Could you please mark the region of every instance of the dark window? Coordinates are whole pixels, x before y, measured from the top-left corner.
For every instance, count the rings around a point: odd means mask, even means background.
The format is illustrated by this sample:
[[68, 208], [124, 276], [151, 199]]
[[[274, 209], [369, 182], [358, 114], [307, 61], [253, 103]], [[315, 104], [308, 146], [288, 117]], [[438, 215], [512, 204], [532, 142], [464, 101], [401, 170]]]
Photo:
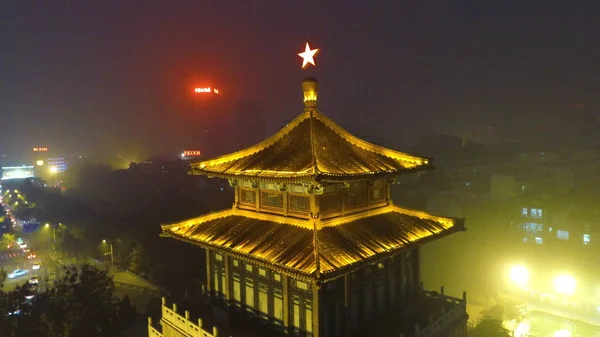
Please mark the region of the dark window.
[[345, 206], [350, 207], [360, 207], [366, 205], [366, 201], [365, 184], [362, 182], [357, 182], [355, 183], [351, 183], [349, 187], [345, 191]]
[[371, 200], [374, 201], [380, 201], [384, 199], [385, 192], [384, 191], [384, 187], [382, 186], [376, 186], [375, 188], [374, 186], [371, 192]]
[[282, 208], [283, 206], [283, 196], [281, 193], [263, 192], [261, 194], [261, 206], [267, 207]]
[[340, 197], [339, 193], [335, 192], [334, 193], [328, 194], [323, 195], [319, 197], [319, 208], [321, 213], [333, 212], [337, 212], [340, 211]]
[[309, 197], [299, 196], [289, 196], [289, 206], [290, 210], [294, 211], [309, 212], [310, 210], [310, 199]]

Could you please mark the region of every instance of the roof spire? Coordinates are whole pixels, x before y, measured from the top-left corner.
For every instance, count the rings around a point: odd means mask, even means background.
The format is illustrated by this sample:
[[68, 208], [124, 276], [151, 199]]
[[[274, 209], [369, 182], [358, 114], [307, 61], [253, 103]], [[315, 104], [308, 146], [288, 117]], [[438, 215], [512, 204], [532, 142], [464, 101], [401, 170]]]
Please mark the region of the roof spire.
[[311, 77], [307, 77], [302, 83], [303, 92], [304, 96], [304, 102], [305, 108], [316, 108], [317, 103], [318, 83], [316, 79]]

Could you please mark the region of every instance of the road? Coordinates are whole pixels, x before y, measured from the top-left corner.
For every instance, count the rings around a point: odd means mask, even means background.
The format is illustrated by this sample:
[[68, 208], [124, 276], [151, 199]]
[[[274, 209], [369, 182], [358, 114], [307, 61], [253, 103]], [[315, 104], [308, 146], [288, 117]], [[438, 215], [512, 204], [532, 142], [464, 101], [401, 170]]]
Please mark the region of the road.
[[[26, 254], [19, 250], [13, 250], [4, 253], [0, 253], [0, 267], [4, 269], [9, 273], [16, 269], [25, 269], [29, 271], [29, 274], [12, 279], [8, 279], [5, 281], [3, 289], [7, 291], [13, 290], [16, 286], [26, 284], [32, 276], [38, 276], [39, 280], [39, 290], [44, 292], [47, 288], [47, 284], [60, 276], [60, 269], [47, 253], [33, 249], [32, 249], [36, 254], [36, 258], [29, 260], [26, 258]], [[36, 262], [40, 262], [41, 268], [37, 270], [33, 270], [32, 265]]]

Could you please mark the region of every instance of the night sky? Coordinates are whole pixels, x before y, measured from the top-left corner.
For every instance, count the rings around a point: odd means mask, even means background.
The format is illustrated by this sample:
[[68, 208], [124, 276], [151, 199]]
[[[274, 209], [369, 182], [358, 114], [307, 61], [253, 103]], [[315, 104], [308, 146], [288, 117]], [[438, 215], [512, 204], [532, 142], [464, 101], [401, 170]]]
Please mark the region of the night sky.
[[[327, 1], [15, 1], [0, 2], [0, 153], [16, 156], [36, 146], [47, 146], [62, 153], [144, 155], [174, 151], [182, 147], [176, 140], [191, 113], [212, 113], [194, 109], [190, 92], [195, 84], [220, 87], [222, 100], [232, 103], [243, 98], [262, 100], [270, 134], [302, 111], [301, 80], [310, 75], [320, 79], [320, 110], [359, 136], [384, 136], [400, 147], [415, 143], [420, 135], [446, 133], [475, 138], [487, 127], [492, 127], [506, 140], [518, 139], [552, 114], [569, 114], [574, 104], [584, 103], [588, 109], [598, 109], [600, 88], [600, 8], [597, 1]], [[298, 53], [303, 51], [306, 40], [322, 51], [316, 58], [317, 67], [302, 71]]]

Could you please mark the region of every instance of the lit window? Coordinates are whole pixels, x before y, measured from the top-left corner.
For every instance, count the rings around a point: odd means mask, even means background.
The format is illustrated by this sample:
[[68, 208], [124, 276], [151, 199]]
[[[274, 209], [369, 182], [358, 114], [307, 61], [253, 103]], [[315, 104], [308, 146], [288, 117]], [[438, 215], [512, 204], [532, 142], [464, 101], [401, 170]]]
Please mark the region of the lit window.
[[296, 287], [299, 289], [304, 290], [308, 290], [308, 283], [300, 281], [296, 281]]
[[536, 244], [543, 244], [543, 238], [539, 237], [536, 237], [535, 240]]
[[268, 298], [267, 294], [268, 290], [268, 286], [265, 284], [260, 283], [262, 284], [259, 284], [259, 289], [258, 296], [259, 294], [258, 303], [258, 310], [267, 315], [269, 314], [268, 309]]
[[281, 280], [281, 275], [279, 274], [274, 273], [273, 275], [273, 279], [278, 282], [282, 281]]
[[542, 209], [536, 209], [532, 208], [531, 211], [531, 217], [536, 218], [542, 218]]
[[591, 234], [583, 234], [583, 244], [586, 245], [590, 243], [591, 236], [589, 235]]
[[254, 308], [254, 287], [253, 280], [251, 279], [246, 278], [245, 281], [245, 304], [250, 308]]
[[253, 271], [253, 266], [250, 264], [246, 263], [245, 266], [246, 271], [251, 272]]
[[241, 293], [240, 280], [235, 278], [234, 279], [233, 289], [234, 295], [234, 300], [238, 302], [241, 302]]
[[259, 275], [265, 277], [266, 277], [266, 270], [263, 268], [259, 268], [258, 271]]
[[384, 264], [382, 263], [378, 263], [378, 269], [383, 269], [384, 268]]
[[223, 259], [222, 255], [217, 253], [216, 255], [215, 253], [215, 259], [218, 261], [222, 261]]
[[564, 230], [558, 230], [557, 233], [557, 238], [561, 240], [568, 240], [569, 238], [569, 232]]
[[526, 217], [528, 214], [528, 208], [524, 207], [523, 209], [522, 207], [522, 215]]
[[239, 261], [237, 259], [233, 259], [233, 265], [236, 267], [240, 266], [239, 265]]

